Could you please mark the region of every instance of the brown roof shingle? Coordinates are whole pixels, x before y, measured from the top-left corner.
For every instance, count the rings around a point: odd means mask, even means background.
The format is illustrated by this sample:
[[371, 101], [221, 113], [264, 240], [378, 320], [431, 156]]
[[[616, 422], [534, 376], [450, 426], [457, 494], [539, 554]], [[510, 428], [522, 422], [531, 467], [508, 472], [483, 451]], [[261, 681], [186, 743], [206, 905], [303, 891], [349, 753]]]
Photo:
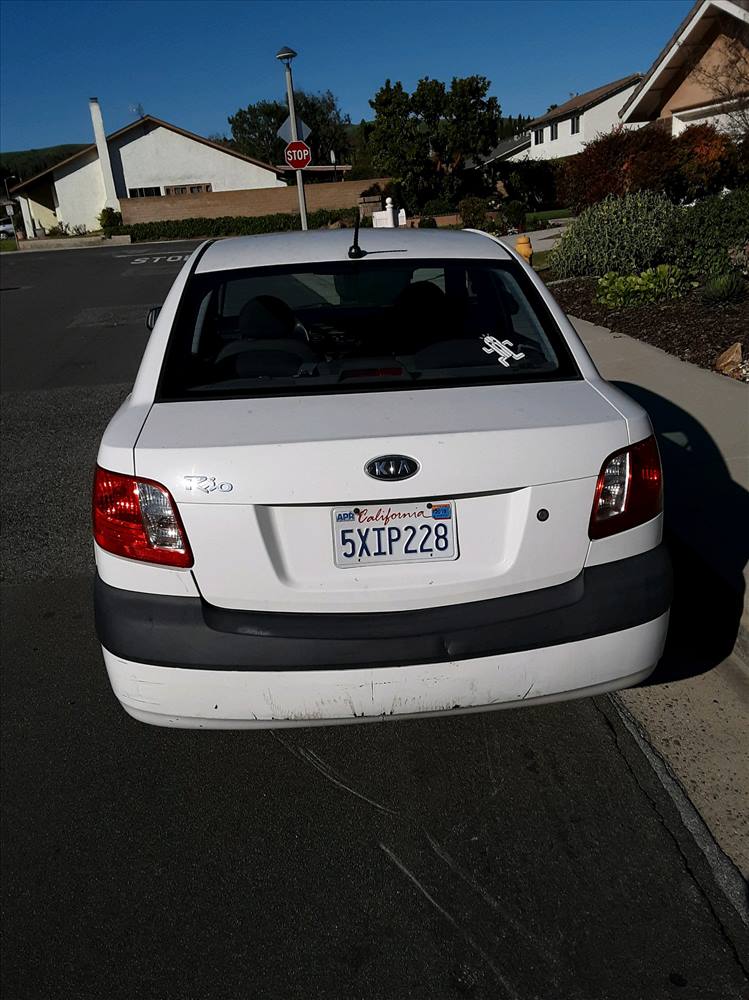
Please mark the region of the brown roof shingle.
[[571, 115], [576, 112], [581, 112], [594, 105], [639, 82], [642, 78], [642, 73], [635, 73], [628, 76], [601, 86], [573, 97], [564, 103], [529, 123], [526, 127], [531, 130], [545, 124]]

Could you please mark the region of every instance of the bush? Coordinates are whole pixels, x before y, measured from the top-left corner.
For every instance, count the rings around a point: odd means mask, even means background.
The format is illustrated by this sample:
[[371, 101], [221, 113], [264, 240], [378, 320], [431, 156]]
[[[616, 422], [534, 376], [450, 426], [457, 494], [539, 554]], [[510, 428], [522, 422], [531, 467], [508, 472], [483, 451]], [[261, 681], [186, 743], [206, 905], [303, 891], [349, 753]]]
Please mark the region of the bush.
[[496, 161], [484, 167], [484, 173], [492, 191], [502, 193], [508, 200], [521, 202], [530, 209], [557, 208], [560, 204], [557, 187], [557, 180], [559, 172], [559, 162], [550, 160], [529, 160], [516, 162], [506, 161]]
[[110, 207], [104, 207], [97, 218], [100, 229], [106, 233], [107, 230], [122, 226], [122, 214]]
[[60, 222], [46, 231], [47, 238], [64, 238], [85, 236], [88, 231], [85, 225], [81, 224], [71, 225], [64, 222]]
[[660, 192], [677, 202], [690, 201], [716, 193], [736, 182], [740, 173], [740, 151], [726, 135], [707, 124], [688, 127], [678, 137], [674, 138], [655, 123], [636, 130], [625, 130], [620, 126], [586, 144], [582, 152], [568, 159], [560, 168], [559, 195], [578, 212], [610, 195], [619, 196], [645, 190]]
[[455, 208], [447, 199], [441, 198], [435, 198], [427, 201], [422, 208], [423, 215], [432, 216], [455, 214]]
[[[213, 219], [199, 217], [181, 220], [167, 220], [116, 227], [110, 231], [110, 235], [130, 235], [133, 242], [140, 242], [164, 239], [171, 240], [265, 234], [298, 230], [301, 224], [299, 214], [279, 213], [257, 217], [221, 217]], [[352, 227], [358, 212], [357, 208], [333, 210], [318, 210], [308, 214], [308, 225], [310, 229], [325, 228], [333, 222], [342, 221]], [[371, 225], [371, 218], [362, 220], [361, 226]]]
[[733, 269], [742, 270], [742, 257], [741, 248], [745, 246], [749, 232], [749, 186], [738, 189], [727, 195], [707, 198], [693, 206], [678, 208], [671, 221], [666, 254], [663, 259], [676, 264], [691, 275], [698, 277], [710, 277], [729, 272]]
[[501, 210], [506, 219], [509, 226], [521, 230], [525, 228], [526, 224], [527, 205], [519, 200], [508, 200], [501, 205]]
[[610, 272], [629, 274], [641, 271], [664, 260], [664, 253], [677, 209], [665, 196], [650, 192], [642, 192], [618, 198], [610, 197], [587, 209], [565, 231], [558, 245], [550, 252], [549, 264], [560, 278], [604, 274]]
[[437, 228], [437, 224], [435, 219], [431, 216], [422, 216], [419, 221], [418, 228]]
[[673, 138], [659, 127], [647, 127], [634, 131], [625, 130], [619, 125], [588, 143], [582, 152], [568, 159], [560, 168], [559, 191], [561, 199], [578, 212], [610, 196], [619, 196], [642, 190], [670, 191], [672, 178], [678, 166], [678, 154]]
[[614, 272], [607, 273], [597, 282], [596, 300], [610, 309], [614, 309], [672, 299], [680, 297], [689, 287], [689, 281], [681, 269], [672, 265], [661, 264], [654, 268], [647, 269], [638, 275], [619, 275]]
[[726, 274], [720, 275], [710, 279], [705, 285], [702, 291], [702, 301], [709, 305], [718, 305], [738, 301], [746, 295], [747, 287], [745, 280], [738, 272], [734, 271]]
[[690, 126], [674, 140], [677, 148], [678, 164], [678, 177], [675, 181], [673, 194], [685, 200], [691, 201], [718, 193], [726, 186], [731, 186], [737, 178], [739, 152], [727, 135], [718, 131], [708, 124]]
[[469, 196], [460, 201], [458, 208], [461, 219], [465, 228], [476, 229], [483, 229], [487, 221], [487, 204], [484, 199], [474, 196]]

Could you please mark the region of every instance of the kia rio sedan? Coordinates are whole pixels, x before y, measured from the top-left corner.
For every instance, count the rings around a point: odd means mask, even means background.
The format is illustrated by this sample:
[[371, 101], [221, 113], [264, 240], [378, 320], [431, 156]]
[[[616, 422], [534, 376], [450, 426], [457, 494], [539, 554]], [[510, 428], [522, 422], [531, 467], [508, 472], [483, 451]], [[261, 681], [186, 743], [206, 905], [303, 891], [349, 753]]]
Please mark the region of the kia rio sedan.
[[93, 493], [96, 628], [114, 693], [129, 714], [142, 722], [174, 727], [245, 728], [361, 721], [528, 705], [597, 694], [638, 683], [654, 669], [664, 647], [672, 582], [662, 539], [662, 474], [651, 424], [641, 407], [602, 379], [572, 327], [538, 277], [516, 254], [485, 233], [367, 230], [353, 247], [351, 230], [288, 234], [205, 242], [186, 262], [158, 315], [132, 392], [112, 419], [101, 441]]

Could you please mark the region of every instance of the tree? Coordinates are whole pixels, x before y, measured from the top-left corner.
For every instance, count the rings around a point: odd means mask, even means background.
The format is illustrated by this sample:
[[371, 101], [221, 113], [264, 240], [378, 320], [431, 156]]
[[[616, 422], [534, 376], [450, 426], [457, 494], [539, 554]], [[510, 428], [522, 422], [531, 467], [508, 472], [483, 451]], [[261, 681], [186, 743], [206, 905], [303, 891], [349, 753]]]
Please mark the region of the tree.
[[233, 141], [223, 134], [219, 133], [214, 133], [207, 137], [210, 141], [229, 149], [233, 149], [234, 145]]
[[410, 211], [418, 210], [427, 200], [440, 197], [456, 203], [466, 189], [464, 174], [467, 159], [481, 160], [498, 142], [501, 120], [500, 107], [495, 97], [486, 97], [491, 82], [481, 76], [453, 78], [449, 90], [443, 82], [426, 78], [421, 79], [413, 93], [409, 94], [400, 82], [387, 81], [370, 102], [375, 114], [368, 138], [374, 167], [397, 180], [401, 195]]
[[[295, 91], [296, 114], [311, 130], [308, 142], [312, 150], [313, 163], [329, 164], [331, 150], [335, 151], [338, 162], [344, 162], [351, 152], [351, 143], [348, 131], [351, 119], [340, 111], [336, 97], [329, 91], [318, 94]], [[261, 100], [238, 111], [227, 119], [231, 130], [233, 147], [244, 154], [274, 165], [283, 163], [284, 141], [278, 138], [277, 132], [289, 113], [285, 102], [273, 100]]]

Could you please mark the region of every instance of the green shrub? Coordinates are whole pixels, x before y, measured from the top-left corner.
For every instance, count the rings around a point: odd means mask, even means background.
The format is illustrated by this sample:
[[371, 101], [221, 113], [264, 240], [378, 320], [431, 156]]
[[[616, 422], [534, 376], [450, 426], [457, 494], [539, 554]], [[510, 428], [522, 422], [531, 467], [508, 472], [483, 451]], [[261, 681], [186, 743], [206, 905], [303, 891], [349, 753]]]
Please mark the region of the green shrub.
[[437, 228], [437, 224], [434, 217], [425, 215], [420, 218], [418, 226], [420, 228]]
[[742, 268], [741, 257], [736, 251], [745, 245], [749, 236], [749, 185], [722, 196], [714, 196], [704, 199], [693, 206], [678, 208], [671, 221], [665, 259], [676, 264], [695, 277], [711, 277]]
[[599, 279], [596, 288], [596, 301], [610, 309], [624, 308], [634, 304], [636, 293], [632, 278], [637, 276], [626, 276], [620, 275], [615, 272], [609, 272]]
[[427, 201], [422, 208], [423, 215], [428, 216], [434, 216], [451, 214], [455, 214], [456, 210], [454, 206], [446, 198], [435, 198]]
[[551, 209], [557, 207], [560, 203], [557, 193], [557, 178], [559, 171], [559, 162], [552, 160], [495, 161], [485, 166], [482, 170], [489, 190], [496, 191], [505, 191], [507, 199], [523, 202], [530, 210]]
[[[257, 217], [243, 217], [195, 218], [180, 220], [167, 220], [116, 227], [110, 230], [110, 235], [130, 235], [133, 242], [185, 239], [267, 234], [297, 230], [301, 228], [299, 214], [279, 213]], [[342, 221], [352, 227], [358, 208], [331, 210], [319, 210], [308, 213], [308, 229], [325, 228], [333, 222]], [[362, 227], [371, 226], [371, 218], [366, 218], [361, 222]]]
[[568, 227], [556, 248], [551, 251], [549, 263], [560, 278], [604, 274], [614, 271], [620, 274], [637, 272], [664, 260], [664, 253], [676, 208], [665, 196], [651, 192], [641, 192], [617, 198], [610, 197], [587, 209]]
[[474, 196], [469, 196], [460, 201], [458, 209], [464, 227], [472, 229], [484, 229], [487, 219], [487, 204], [484, 199]]
[[519, 200], [515, 199], [511, 199], [502, 204], [501, 209], [509, 225], [510, 226], [519, 230], [523, 230], [526, 224], [527, 205]]
[[716, 305], [738, 301], [746, 295], [747, 289], [747, 283], [738, 272], [734, 271], [716, 276], [708, 280], [702, 291], [702, 301], [709, 305]]
[[690, 287], [690, 281], [681, 269], [672, 265], [661, 264], [654, 268], [647, 269], [638, 275], [619, 275], [614, 272], [607, 273], [598, 281], [596, 297], [598, 302], [611, 309], [625, 308], [631, 306], [678, 298]]
[[97, 217], [99, 228], [105, 232], [111, 229], [122, 226], [122, 214], [110, 207], [104, 207]]

